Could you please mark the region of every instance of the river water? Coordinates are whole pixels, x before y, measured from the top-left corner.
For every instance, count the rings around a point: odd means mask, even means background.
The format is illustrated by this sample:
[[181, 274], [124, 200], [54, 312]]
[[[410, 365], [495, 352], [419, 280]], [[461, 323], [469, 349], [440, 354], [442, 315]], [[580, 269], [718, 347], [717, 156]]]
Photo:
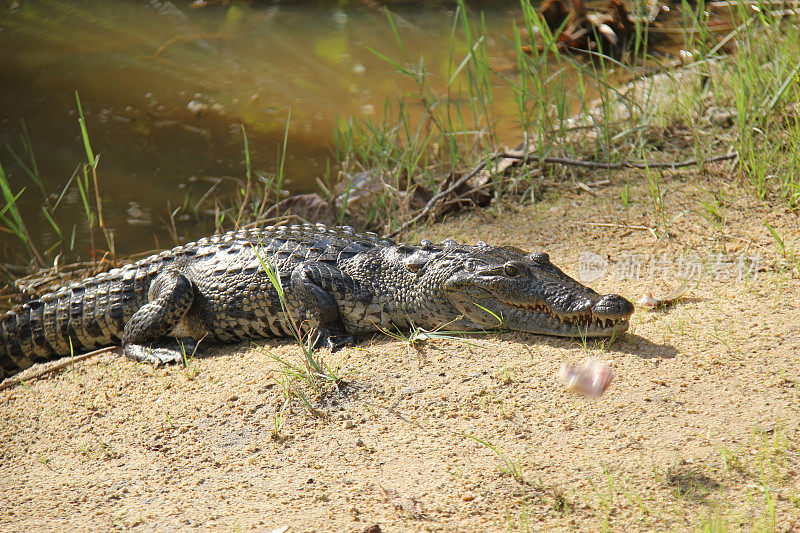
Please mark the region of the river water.
[[[324, 179], [334, 161], [334, 121], [354, 115], [379, 118], [384, 102], [411, 89], [411, 83], [369, 48], [400, 61], [402, 55], [383, 9], [360, 7], [340, 9], [317, 4], [191, 7], [190, 2], [72, 0], [27, 0], [6, 2], [0, 7], [0, 159], [15, 193], [27, 187], [17, 203], [33, 237], [43, 251], [56, 237], [42, 212], [43, 195], [25, 173], [20, 161], [32, 168], [25, 141], [26, 131], [50, 203], [55, 204], [73, 172], [86, 157], [79, 130], [75, 92], [80, 97], [93, 152], [100, 154], [98, 169], [106, 225], [113, 229], [118, 253], [127, 254], [175, 244], [166, 229], [170, 211], [182, 203], [190, 187], [198, 194], [220, 176], [244, 177], [243, 124], [249, 140], [254, 168], [265, 175], [276, 172], [287, 121], [289, 125], [284, 188], [296, 193], [317, 190], [316, 179]], [[451, 47], [455, 13], [452, 9], [420, 6], [393, 9], [392, 16], [410, 58], [423, 61], [433, 84], [444, 84], [452, 67]], [[502, 37], [511, 35], [511, 22], [520, 15], [517, 2], [494, 2], [482, 8], [491, 36], [489, 50], [494, 66], [513, 65], [513, 47]], [[86, 224], [80, 195], [73, 183], [61, 200], [58, 210], [64, 233]], [[7, 233], [0, 236], [0, 262], [19, 261], [21, 244]], [[180, 241], [214, 230], [213, 226], [190, 219], [178, 225]], [[513, 108], [511, 98], [497, 95], [496, 109]], [[92, 255], [86, 240], [75, 244], [80, 256]]]

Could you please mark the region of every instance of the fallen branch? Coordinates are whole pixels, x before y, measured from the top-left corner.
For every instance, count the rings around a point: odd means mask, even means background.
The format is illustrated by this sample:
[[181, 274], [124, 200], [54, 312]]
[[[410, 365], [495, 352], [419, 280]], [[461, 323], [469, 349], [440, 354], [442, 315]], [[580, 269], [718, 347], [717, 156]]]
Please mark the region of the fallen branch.
[[480, 163], [471, 171], [457, 180], [447, 189], [433, 196], [419, 214], [402, 224], [395, 230], [385, 235], [385, 237], [394, 237], [422, 218], [428, 215], [440, 200], [454, 191], [467, 181], [475, 176], [487, 166], [488, 162], [500, 158], [502, 154], [497, 154], [488, 158]]
[[574, 224], [581, 225], [596, 227], [603, 227], [616, 228], [628, 230], [634, 230], [647, 231], [652, 232], [653, 228], [647, 226], [633, 225], [610, 223], [597, 223], [589, 222], [573, 221]]
[[662, 168], [673, 169], [733, 159], [739, 155], [736, 151], [731, 153], [719, 155], [700, 160], [696, 159], [674, 162], [645, 162], [623, 161], [614, 163], [579, 160], [555, 157], [541, 157], [529, 155], [522, 155], [506, 154], [503, 156], [512, 159], [523, 160], [529, 162], [538, 162], [546, 164], [559, 164], [567, 166], [574, 166], [599, 169], [611, 169], [609, 170], [628, 168], [645, 169]]
[[627, 168], [645, 169], [662, 168], [673, 169], [733, 159], [737, 157], [739, 153], [735, 152], [710, 157], [702, 160], [695, 159], [673, 162], [645, 162], [623, 161], [614, 163], [589, 161], [557, 157], [543, 157], [527, 154], [511, 154], [502, 152], [485, 158], [469, 172], [457, 180], [445, 190], [433, 196], [419, 213], [399, 226], [399, 227], [383, 236], [387, 238], [395, 237], [409, 227], [428, 215], [441, 200], [452, 193], [467, 181], [486, 168], [489, 163], [499, 159], [509, 159], [523, 161], [527, 163], [537, 162], [543, 164], [555, 164], [588, 168], [613, 170]]
[[6, 380], [0, 384], [0, 391], [16, 386], [24, 382], [37, 380], [56, 372], [73, 364], [110, 351], [114, 350], [117, 346], [111, 346], [103, 348], [77, 356], [68, 358], [61, 362], [51, 367], [33, 374], [25, 378], [16, 378]]

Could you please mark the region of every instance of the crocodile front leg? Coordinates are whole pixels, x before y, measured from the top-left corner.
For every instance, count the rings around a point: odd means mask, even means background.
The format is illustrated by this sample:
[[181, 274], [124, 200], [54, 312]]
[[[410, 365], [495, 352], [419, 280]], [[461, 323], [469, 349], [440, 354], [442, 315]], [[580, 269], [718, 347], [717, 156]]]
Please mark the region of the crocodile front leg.
[[355, 287], [344, 287], [348, 283], [353, 284], [352, 280], [344, 281], [342, 273], [336, 269], [325, 266], [315, 261], [300, 263], [291, 273], [291, 292], [287, 297], [287, 305], [292, 316], [307, 319], [306, 327], [309, 329], [313, 348], [327, 347], [334, 352], [346, 346], [357, 344], [358, 338], [347, 331], [343, 320], [338, 302], [331, 292], [335, 290], [342, 292]]
[[159, 364], [181, 362], [185, 354], [192, 354], [198, 342], [193, 339], [176, 339], [167, 337], [173, 331], [192, 305], [194, 298], [194, 288], [192, 282], [184, 275], [174, 271], [165, 271], [157, 276], [152, 282], [148, 294], [148, 303], [137, 310], [125, 326], [122, 339], [124, 353], [127, 357], [138, 361]]

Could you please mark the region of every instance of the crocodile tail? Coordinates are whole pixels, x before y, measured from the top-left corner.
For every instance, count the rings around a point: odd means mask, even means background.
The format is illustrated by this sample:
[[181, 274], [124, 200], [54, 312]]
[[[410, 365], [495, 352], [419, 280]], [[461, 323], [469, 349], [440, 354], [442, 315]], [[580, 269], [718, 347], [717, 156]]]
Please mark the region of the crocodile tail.
[[[8, 376], [36, 363], [68, 355], [80, 353], [118, 341], [123, 321], [103, 316], [98, 317], [97, 300], [98, 291], [91, 287], [73, 286], [23, 304], [0, 316], [0, 370]], [[108, 306], [114, 298], [109, 298], [103, 303]]]
[[45, 340], [43, 328], [46, 304], [41, 300], [34, 300], [15, 308], [0, 317], [0, 365], [7, 376], [28, 367], [35, 363], [57, 355], [50, 345]]

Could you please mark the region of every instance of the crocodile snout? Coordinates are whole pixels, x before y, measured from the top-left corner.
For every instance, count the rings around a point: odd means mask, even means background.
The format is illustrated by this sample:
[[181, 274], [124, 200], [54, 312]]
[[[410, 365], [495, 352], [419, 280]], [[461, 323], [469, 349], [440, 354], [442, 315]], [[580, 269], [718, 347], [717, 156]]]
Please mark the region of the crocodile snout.
[[630, 301], [619, 295], [615, 294], [605, 294], [593, 305], [592, 312], [596, 317], [613, 318], [628, 318], [634, 313], [634, 306]]

